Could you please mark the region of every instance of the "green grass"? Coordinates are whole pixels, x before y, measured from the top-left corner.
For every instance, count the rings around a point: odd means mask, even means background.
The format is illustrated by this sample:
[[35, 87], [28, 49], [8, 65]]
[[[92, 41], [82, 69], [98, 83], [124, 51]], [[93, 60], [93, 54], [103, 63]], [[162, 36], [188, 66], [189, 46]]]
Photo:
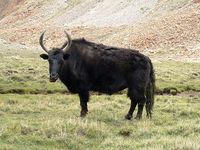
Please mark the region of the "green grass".
[[140, 121], [135, 120], [129, 121], [125, 120], [124, 117], [128, 110], [130, 102], [124, 94], [110, 96], [104, 95], [92, 95], [89, 105], [89, 113], [87, 117], [82, 120], [79, 116], [80, 109], [79, 106], [79, 98], [75, 95], [54, 94], [48, 95], [34, 95], [26, 94], [22, 95], [10, 94], [0, 95], [0, 141], [1, 149], [73, 149], [71, 150], [94, 149], [100, 150], [107, 149], [114, 149], [171, 149], [200, 149], [200, 122], [199, 120], [200, 114], [199, 110], [200, 104], [198, 96], [189, 97], [181, 96], [157, 96], [152, 120], [147, 119], [145, 113], [143, 115], [143, 119]]
[[48, 81], [48, 62], [41, 59], [40, 60], [39, 54], [27, 54], [25, 53], [24, 55], [20, 54], [13, 55], [7, 54], [8, 55], [2, 54], [0, 54], [1, 59], [0, 66], [1, 70], [0, 75], [0, 93], [22, 93], [20, 94], [30, 93], [34, 94], [41, 93], [63, 92], [67, 90], [66, 89], [63, 84], [57, 83], [53, 84]]
[[172, 92], [174, 89], [177, 90], [179, 92], [191, 91], [200, 92], [200, 79], [199, 81], [200, 76], [200, 72], [199, 67], [200, 69], [200, 63], [187, 63], [175, 61], [167, 61], [165, 62], [155, 63], [156, 78], [157, 90], [158, 91], [166, 93], [171, 90]]

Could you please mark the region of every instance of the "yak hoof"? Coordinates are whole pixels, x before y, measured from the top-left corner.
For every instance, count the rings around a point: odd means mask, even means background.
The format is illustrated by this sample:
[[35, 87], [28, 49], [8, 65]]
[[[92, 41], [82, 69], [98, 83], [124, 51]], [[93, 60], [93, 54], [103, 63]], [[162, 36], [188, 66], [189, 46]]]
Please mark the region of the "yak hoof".
[[147, 118], [151, 120], [152, 118], [152, 114], [150, 113], [151, 114], [147, 114]]
[[80, 116], [81, 117], [83, 118], [86, 117], [87, 113], [87, 111], [81, 111]]
[[125, 116], [125, 119], [130, 120], [132, 119], [132, 116], [128, 114]]
[[140, 120], [142, 117], [138, 115], [134, 118], [137, 120]]

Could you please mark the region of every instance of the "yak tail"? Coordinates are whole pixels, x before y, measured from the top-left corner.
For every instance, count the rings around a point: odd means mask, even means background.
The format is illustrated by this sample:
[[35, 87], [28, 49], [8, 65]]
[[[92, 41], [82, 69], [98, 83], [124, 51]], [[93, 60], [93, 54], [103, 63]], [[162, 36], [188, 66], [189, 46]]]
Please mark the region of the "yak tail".
[[151, 119], [152, 118], [152, 114], [154, 103], [155, 86], [155, 75], [153, 65], [151, 61], [150, 62], [151, 69], [150, 72], [150, 78], [149, 82], [147, 86], [146, 93], [146, 107], [147, 117]]

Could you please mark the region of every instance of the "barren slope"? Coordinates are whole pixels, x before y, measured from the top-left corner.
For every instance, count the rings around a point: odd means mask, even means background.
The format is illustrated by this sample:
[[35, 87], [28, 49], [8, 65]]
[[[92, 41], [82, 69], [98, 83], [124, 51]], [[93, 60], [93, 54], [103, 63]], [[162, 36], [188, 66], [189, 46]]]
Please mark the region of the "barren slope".
[[[117, 0], [119, 1], [111, 0], [49, 0], [51, 1], [43, 0], [25, 0], [25, 3], [21, 4], [20, 8], [2, 20], [1, 22], [8, 22], [12, 20], [16, 21], [14, 25], [20, 26], [20, 24], [24, 25], [45, 22], [60, 26], [66, 25], [75, 26], [85, 25], [86, 26], [113, 26], [128, 25], [132, 25], [136, 23], [141, 22], [147, 19], [151, 19], [152, 17], [164, 15], [175, 10], [186, 8], [194, 3], [190, 1], [186, 0], [172, 0], [168, 1], [164, 0], [138, 0], [140, 1], [132, 0]], [[1, 0], [0, 2], [9, 5], [16, 5], [20, 0], [9, 1], [5, 0]], [[2, 12], [6, 10], [10, 10], [8, 7], [1, 8]]]
[[1, 19], [7, 16], [14, 11], [16, 11], [16, 9], [17, 9], [20, 4], [21, 6], [24, 0], [0, 0], [0, 19]]
[[[193, 1], [183, 0], [131, 0], [61, 0], [25, 0], [19, 5], [15, 5], [20, 1], [12, 1], [0, 0], [0, 4], [8, 2], [0, 7], [1, 17], [7, 11], [13, 13], [6, 13], [7, 15], [0, 20], [0, 37], [8, 41], [20, 43], [24, 45], [38, 46], [38, 38], [41, 32], [46, 29], [48, 32], [47, 36], [48, 40], [47, 45], [59, 45], [64, 41], [63, 30], [67, 30], [72, 33], [72, 37], [84, 37], [87, 39], [105, 43], [110, 45], [123, 46], [138, 49], [157, 56], [161, 53], [164, 55], [169, 53], [168, 57], [174, 59], [176, 55], [184, 59], [188, 59], [199, 60], [200, 46], [199, 42], [200, 24], [200, 5], [197, 0]], [[14, 7], [6, 7], [9, 6], [16, 6]]]

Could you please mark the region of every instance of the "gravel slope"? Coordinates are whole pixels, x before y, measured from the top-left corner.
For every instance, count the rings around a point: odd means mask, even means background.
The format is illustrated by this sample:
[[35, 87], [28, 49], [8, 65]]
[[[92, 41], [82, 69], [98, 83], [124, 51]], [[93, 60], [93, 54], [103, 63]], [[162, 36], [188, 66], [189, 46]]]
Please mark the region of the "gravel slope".
[[[106, 44], [123, 47], [129, 47], [152, 54], [160, 55], [160, 53], [166, 58], [175, 58], [176, 55], [183, 59], [200, 60], [200, 35], [200, 4], [198, 0], [191, 1], [185, 0], [117, 0], [119, 1], [111, 0], [36, 0], [25, 0], [21, 1], [17, 0], [0, 0], [0, 4], [4, 4], [0, 8], [2, 18], [0, 20], [0, 38], [8, 41], [22, 44], [28, 46], [38, 46], [38, 38], [41, 32], [45, 29], [48, 31], [47, 36], [47, 45], [50, 46], [54, 45], [55, 46], [60, 45], [65, 39], [63, 35], [63, 30], [66, 30], [72, 34], [72, 37], [84, 37], [87, 39]], [[169, 54], [168, 57], [162, 54]]]

